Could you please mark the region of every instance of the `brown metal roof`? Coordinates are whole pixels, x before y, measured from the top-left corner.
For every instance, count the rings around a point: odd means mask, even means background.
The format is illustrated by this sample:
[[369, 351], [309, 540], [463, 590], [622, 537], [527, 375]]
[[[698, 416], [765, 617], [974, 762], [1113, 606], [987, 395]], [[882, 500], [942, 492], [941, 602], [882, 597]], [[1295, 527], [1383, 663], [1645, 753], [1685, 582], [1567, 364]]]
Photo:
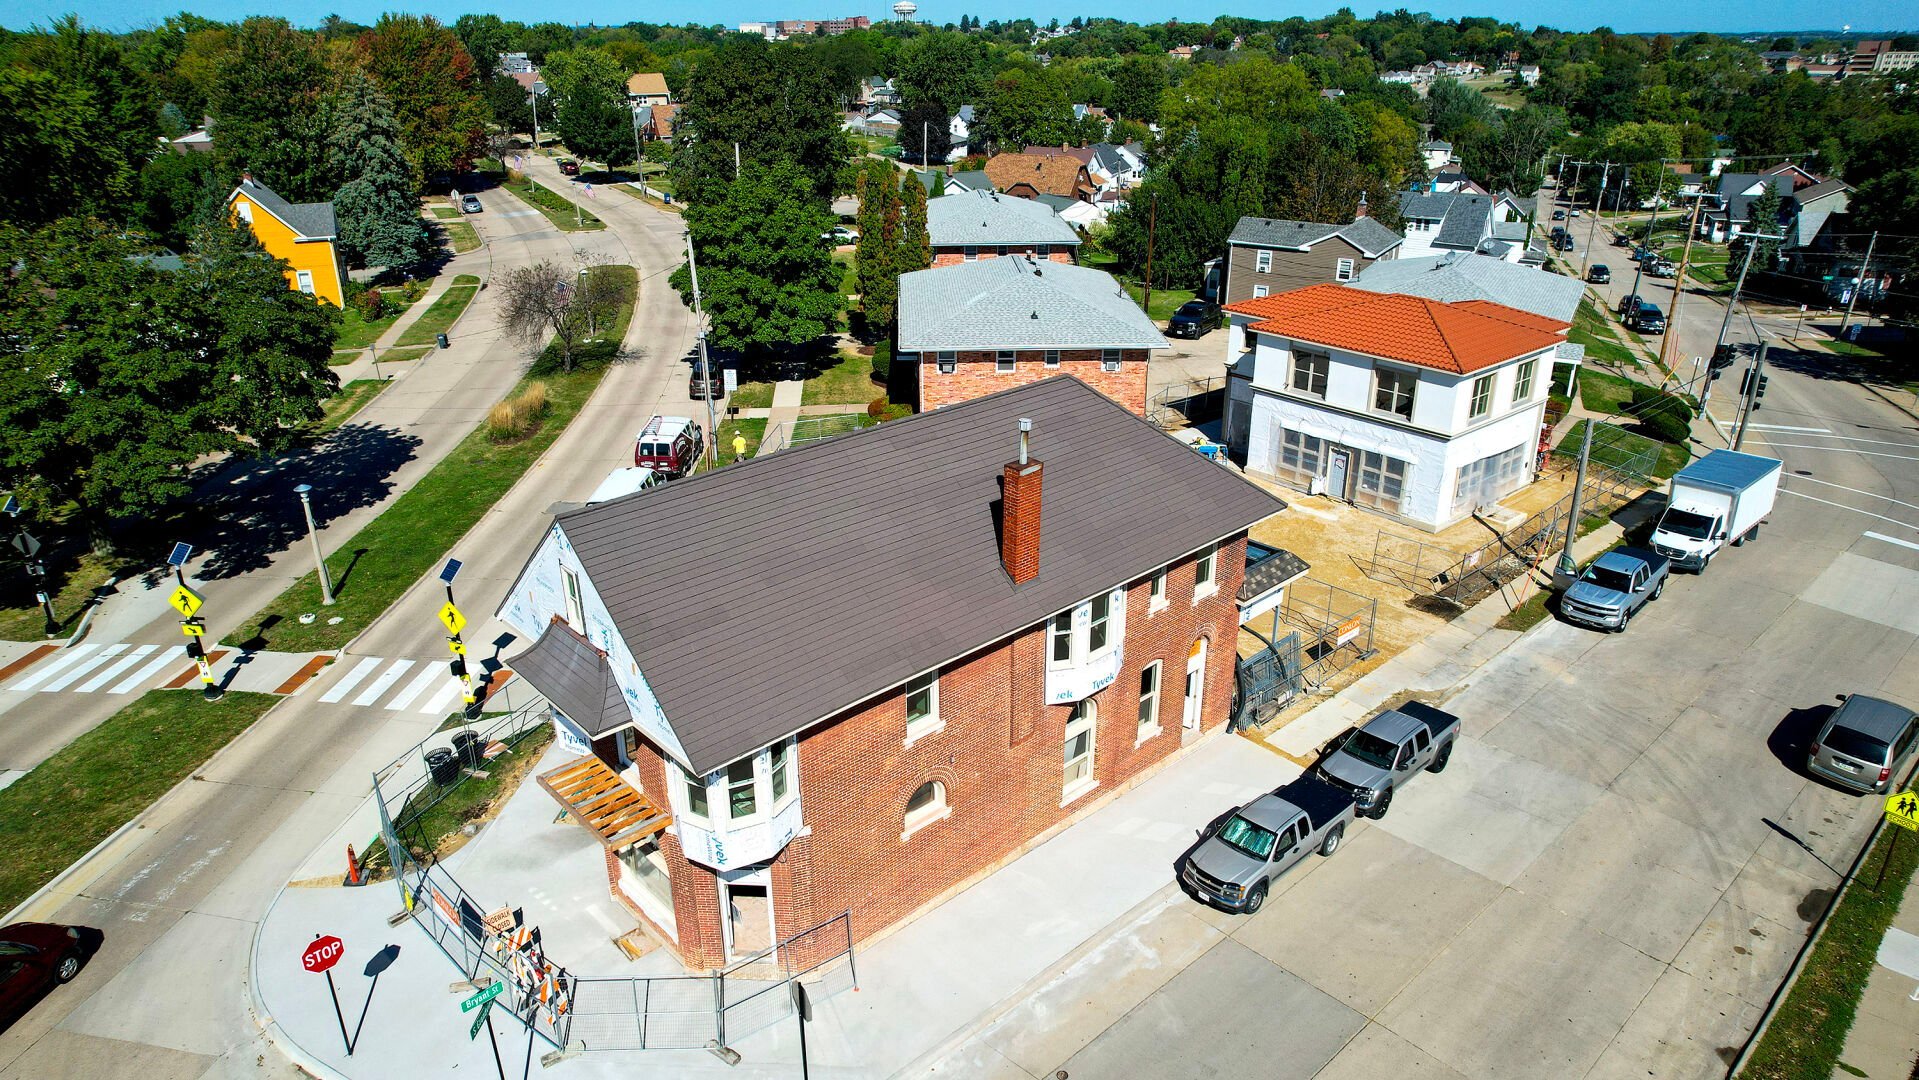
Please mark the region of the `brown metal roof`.
[[[925, 671], [1024, 629], [1104, 589], [1132, 581], [1285, 508], [1280, 500], [1182, 445], [1075, 378], [1057, 377], [572, 511], [557, 519], [684, 746], [693, 770], [707, 773]], [[1002, 465], [1015, 458], [1020, 417], [1033, 419], [1032, 455], [1045, 463], [1039, 574], [1016, 589], [1001, 566], [995, 519]], [[519, 658], [513, 668], [544, 688]]]
[[628, 722], [632, 717], [603, 653], [563, 621], [555, 617], [532, 647], [508, 661], [510, 668], [524, 678], [588, 736], [596, 737]]

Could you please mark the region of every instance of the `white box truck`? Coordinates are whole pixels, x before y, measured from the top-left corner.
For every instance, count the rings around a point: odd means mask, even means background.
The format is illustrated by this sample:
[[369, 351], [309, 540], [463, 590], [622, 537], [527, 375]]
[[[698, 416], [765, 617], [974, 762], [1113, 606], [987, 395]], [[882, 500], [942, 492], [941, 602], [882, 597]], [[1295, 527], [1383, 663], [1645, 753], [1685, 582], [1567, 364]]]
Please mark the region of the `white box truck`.
[[1714, 450], [1681, 469], [1671, 480], [1666, 508], [1651, 538], [1651, 549], [1672, 561], [1673, 567], [1701, 572], [1728, 541], [1736, 546], [1757, 538], [1760, 522], [1774, 507], [1783, 463], [1776, 459], [1727, 450]]

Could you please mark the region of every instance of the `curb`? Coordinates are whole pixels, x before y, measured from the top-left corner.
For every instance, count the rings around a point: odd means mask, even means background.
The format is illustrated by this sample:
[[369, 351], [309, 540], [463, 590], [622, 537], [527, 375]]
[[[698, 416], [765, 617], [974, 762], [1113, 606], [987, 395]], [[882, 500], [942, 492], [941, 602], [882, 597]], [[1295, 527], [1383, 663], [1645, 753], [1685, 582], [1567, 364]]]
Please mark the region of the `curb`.
[[1894, 399], [1872, 384], [1867, 382], [1861, 382], [1862, 386], [1871, 393], [1893, 407], [1898, 409], [1919, 421], [1919, 413], [1912, 408]]
[[260, 954], [260, 939], [266, 924], [287, 888], [283, 883], [257, 921], [248, 947], [247, 978], [247, 1002], [254, 1024], [268, 1044], [299, 1071], [321, 1080], [350, 1080], [305, 1051], [274, 1019], [261, 998], [258, 965]]

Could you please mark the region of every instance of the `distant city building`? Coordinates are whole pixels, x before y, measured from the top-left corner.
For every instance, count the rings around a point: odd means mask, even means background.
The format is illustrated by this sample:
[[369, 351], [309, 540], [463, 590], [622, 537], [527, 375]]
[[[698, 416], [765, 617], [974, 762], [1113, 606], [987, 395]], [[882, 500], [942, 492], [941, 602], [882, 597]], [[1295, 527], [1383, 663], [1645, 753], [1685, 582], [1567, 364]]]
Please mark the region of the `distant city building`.
[[785, 40], [791, 38], [819, 35], [834, 36], [858, 29], [867, 29], [873, 24], [867, 16], [852, 16], [841, 18], [814, 20], [748, 21], [737, 24], [737, 32], [745, 34], [757, 34], [769, 40]]

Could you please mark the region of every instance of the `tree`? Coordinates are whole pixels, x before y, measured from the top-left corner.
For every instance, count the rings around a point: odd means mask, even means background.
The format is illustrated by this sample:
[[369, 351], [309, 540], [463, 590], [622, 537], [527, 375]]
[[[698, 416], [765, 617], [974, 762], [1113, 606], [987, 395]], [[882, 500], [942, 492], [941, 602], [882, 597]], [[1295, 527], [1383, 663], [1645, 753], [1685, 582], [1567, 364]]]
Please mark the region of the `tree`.
[[734, 146], [738, 145], [741, 162], [771, 169], [786, 161], [811, 180], [823, 215], [843, 163], [850, 155], [850, 145], [843, 129], [831, 75], [808, 49], [794, 44], [772, 45], [757, 35], [730, 35], [699, 63], [682, 92], [683, 106], [676, 115], [674, 174], [678, 199], [691, 204], [719, 200], [734, 177]]
[[898, 141], [907, 158], [923, 164], [939, 164], [947, 161], [952, 150], [951, 119], [937, 103], [925, 102], [908, 108], [902, 117]]
[[1165, 62], [1158, 57], [1134, 55], [1125, 57], [1112, 75], [1113, 92], [1109, 103], [1121, 118], [1142, 122], [1153, 121], [1158, 117], [1161, 98], [1168, 85]]
[[483, 83], [483, 95], [497, 125], [503, 130], [510, 133], [523, 132], [532, 133], [533, 112], [529, 91], [509, 75], [494, 75]]
[[1000, 150], [1017, 150], [1027, 145], [1057, 146], [1070, 142], [1074, 132], [1073, 104], [1059, 80], [1043, 67], [1009, 68], [996, 78], [987, 94], [978, 123], [986, 143]]
[[1758, 246], [1753, 255], [1753, 265], [1764, 271], [1775, 270], [1780, 241], [1776, 239], [1755, 241], [1749, 237], [1762, 235], [1779, 236], [1783, 230], [1781, 216], [1785, 201], [1777, 188], [1768, 183], [1748, 205], [1746, 222], [1741, 231], [1743, 238], [1738, 246], [1756, 242]]
[[905, 174], [900, 177], [900, 196], [901, 208], [898, 253], [895, 260], [896, 273], [901, 274], [929, 268], [932, 262], [932, 251], [927, 219], [927, 190], [913, 174]]
[[328, 142], [329, 171], [347, 178], [333, 198], [342, 250], [351, 265], [407, 268], [421, 260], [424, 250], [416, 190], [410, 168], [399, 143], [399, 131], [389, 105], [365, 76], [356, 72], [349, 77], [336, 110], [336, 126]]
[[284, 19], [250, 18], [235, 31], [230, 49], [219, 59], [209, 94], [209, 104], [219, 132], [214, 147], [233, 175], [246, 170], [283, 197], [296, 203], [328, 199], [339, 182], [324, 170], [326, 134], [330, 128], [330, 92], [333, 80], [324, 46], [317, 35], [293, 29]]
[[354, 41], [355, 53], [370, 79], [391, 104], [409, 161], [416, 173], [422, 176], [464, 172], [484, 148], [486, 108], [479, 92], [480, 81], [471, 56], [458, 37], [432, 17], [387, 14], [369, 31]]
[[509, 335], [528, 344], [537, 357], [544, 349], [546, 336], [551, 333], [551, 344], [560, 347], [562, 370], [572, 372], [580, 346], [597, 331], [598, 320], [606, 318], [619, 303], [619, 289], [607, 289], [603, 276], [590, 273], [590, 268], [570, 269], [547, 259], [535, 264], [513, 268], [505, 273], [496, 286], [502, 293], [500, 323]]
[[282, 453], [321, 413], [320, 402], [338, 388], [329, 361], [338, 311], [286, 286], [287, 263], [266, 258], [248, 231], [212, 224], [197, 232], [183, 270], [161, 271], [134, 257], [136, 250], [116, 227], [70, 219], [35, 232], [0, 228], [0, 259], [13, 270], [0, 278], [0, 465], [0, 480], [39, 506], [75, 502], [96, 537], [109, 519], [151, 512], [189, 493], [190, 466], [210, 453]]
[[576, 49], [550, 55], [543, 73], [557, 103], [551, 126], [571, 151], [584, 158], [616, 165], [634, 161], [633, 113], [626, 101], [623, 70], [606, 54], [595, 49]]
[[985, 90], [990, 63], [986, 42], [960, 33], [936, 31], [912, 37], [901, 47], [896, 62], [897, 82], [908, 105], [935, 103], [949, 115], [956, 113], [961, 105], [976, 103]]
[[475, 73], [483, 78], [489, 77], [498, 70], [500, 54], [510, 50], [513, 39], [512, 30], [495, 14], [465, 14], [456, 19], [453, 29], [472, 60]]
[[[709, 339], [717, 348], [746, 351], [790, 350], [811, 344], [834, 330], [843, 299], [840, 291], [841, 269], [820, 237], [832, 227], [832, 218], [819, 196], [817, 180], [792, 161], [782, 160], [770, 165], [749, 165], [740, 179], [711, 186], [716, 196], [686, 203], [685, 219], [698, 255], [702, 298], [712, 326]], [[692, 288], [684, 265], [672, 275], [672, 283], [689, 302]]]
[[21, 223], [44, 223], [67, 214], [91, 210], [120, 216], [134, 206], [139, 168], [151, 156], [157, 131], [157, 107], [143, 79], [130, 66], [118, 44], [109, 37], [86, 29], [69, 15], [23, 50], [27, 65], [0, 68], [0, 152], [20, 171], [13, 182], [0, 186], [0, 218]]
[[231, 189], [230, 180], [213, 153], [159, 153], [142, 169], [139, 180], [140, 205], [139, 222], [158, 243], [173, 251], [185, 251], [191, 236], [200, 226], [220, 220], [225, 197]]
[[856, 287], [868, 329], [875, 337], [882, 336], [893, 323], [898, 290], [898, 259], [900, 212], [900, 194], [895, 169], [883, 162], [868, 159], [862, 162], [855, 188], [858, 204], [855, 221], [859, 236], [855, 249]]

